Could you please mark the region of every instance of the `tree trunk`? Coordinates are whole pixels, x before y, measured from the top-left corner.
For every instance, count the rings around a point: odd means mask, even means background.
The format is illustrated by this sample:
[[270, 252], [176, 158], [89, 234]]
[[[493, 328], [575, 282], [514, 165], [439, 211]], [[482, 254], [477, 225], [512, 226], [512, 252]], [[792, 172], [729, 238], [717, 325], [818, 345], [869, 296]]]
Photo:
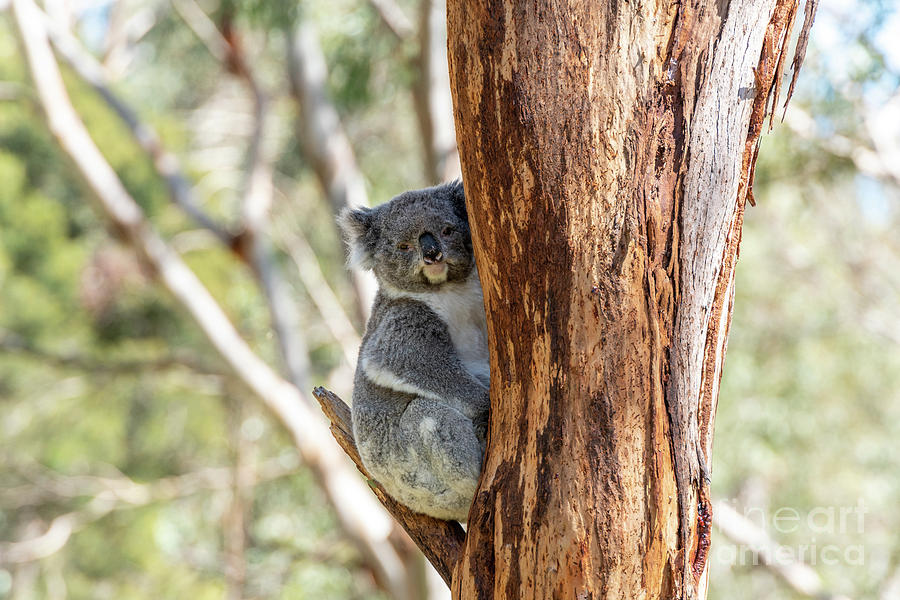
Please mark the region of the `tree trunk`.
[[453, 576], [453, 598], [649, 598], [704, 597], [710, 520], [707, 476], [717, 395], [731, 312], [734, 268], [757, 143], [774, 82], [780, 78], [797, 0], [553, 2], [546, 0], [448, 0], [449, 57], [457, 133], [478, 267], [484, 290], [491, 347], [491, 423], [483, 476], [471, 511], [465, 548]]

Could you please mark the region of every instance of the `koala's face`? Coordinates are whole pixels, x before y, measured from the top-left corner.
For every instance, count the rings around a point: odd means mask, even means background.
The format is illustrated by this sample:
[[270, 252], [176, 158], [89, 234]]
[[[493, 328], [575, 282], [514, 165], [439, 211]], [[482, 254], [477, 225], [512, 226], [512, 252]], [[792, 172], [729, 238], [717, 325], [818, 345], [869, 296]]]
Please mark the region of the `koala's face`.
[[418, 292], [431, 290], [447, 282], [464, 281], [475, 266], [461, 183], [457, 182], [422, 190], [405, 192], [385, 204], [373, 209], [349, 209], [341, 215], [341, 224], [351, 248], [351, 262], [363, 268], [371, 268], [382, 285], [387, 285], [402, 291]]

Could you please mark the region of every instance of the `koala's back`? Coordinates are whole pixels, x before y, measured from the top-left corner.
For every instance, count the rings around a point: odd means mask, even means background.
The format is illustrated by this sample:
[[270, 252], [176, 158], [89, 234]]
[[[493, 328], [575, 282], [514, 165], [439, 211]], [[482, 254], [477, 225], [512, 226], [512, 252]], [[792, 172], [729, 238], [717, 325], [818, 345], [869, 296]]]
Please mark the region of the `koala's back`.
[[[458, 383], [452, 380], [463, 362], [456, 350], [455, 338], [471, 342], [469, 329], [479, 327], [478, 323], [448, 325], [443, 317], [456, 315], [466, 321], [472, 320], [468, 310], [453, 301], [443, 316], [419, 299], [404, 297], [391, 298], [379, 292], [362, 346], [355, 379], [352, 412], [354, 435], [364, 464], [391, 496], [417, 511], [439, 518], [464, 520], [477, 483], [484, 441], [476, 432], [472, 419], [441, 397], [442, 390], [451, 390]], [[476, 366], [474, 370], [485, 371], [487, 367]]]
[[430, 399], [386, 389], [371, 383], [364, 377], [357, 376], [352, 415], [354, 433], [363, 462], [372, 475], [393, 498], [416, 511], [438, 518], [465, 521], [477, 484], [483, 447], [475, 433], [471, 422], [452, 408]]

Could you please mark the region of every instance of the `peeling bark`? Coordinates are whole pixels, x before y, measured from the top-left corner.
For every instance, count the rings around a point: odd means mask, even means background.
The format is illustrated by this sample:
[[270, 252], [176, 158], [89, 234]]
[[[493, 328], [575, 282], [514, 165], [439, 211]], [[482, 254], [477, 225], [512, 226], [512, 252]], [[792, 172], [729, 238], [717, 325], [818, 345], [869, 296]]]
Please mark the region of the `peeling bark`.
[[704, 597], [711, 516], [708, 479], [713, 423], [730, 317], [744, 203], [750, 189], [757, 138], [776, 82], [797, 8], [796, 0], [571, 3], [449, 0], [448, 5], [449, 56], [457, 132], [477, 261], [483, 285], [491, 345], [492, 415], [483, 475], [470, 515], [467, 541], [453, 578], [454, 598], [632, 598]]

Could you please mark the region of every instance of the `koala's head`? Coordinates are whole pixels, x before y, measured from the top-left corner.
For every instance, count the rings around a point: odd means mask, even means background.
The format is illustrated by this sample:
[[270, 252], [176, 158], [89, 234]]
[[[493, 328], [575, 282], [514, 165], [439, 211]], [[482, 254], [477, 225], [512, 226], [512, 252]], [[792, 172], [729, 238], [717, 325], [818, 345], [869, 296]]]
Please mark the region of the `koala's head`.
[[402, 291], [419, 292], [433, 289], [445, 283], [465, 280], [475, 267], [462, 183], [458, 181], [434, 187], [406, 192], [375, 208], [344, 209], [338, 221], [349, 245], [351, 266], [373, 270], [380, 283]]

